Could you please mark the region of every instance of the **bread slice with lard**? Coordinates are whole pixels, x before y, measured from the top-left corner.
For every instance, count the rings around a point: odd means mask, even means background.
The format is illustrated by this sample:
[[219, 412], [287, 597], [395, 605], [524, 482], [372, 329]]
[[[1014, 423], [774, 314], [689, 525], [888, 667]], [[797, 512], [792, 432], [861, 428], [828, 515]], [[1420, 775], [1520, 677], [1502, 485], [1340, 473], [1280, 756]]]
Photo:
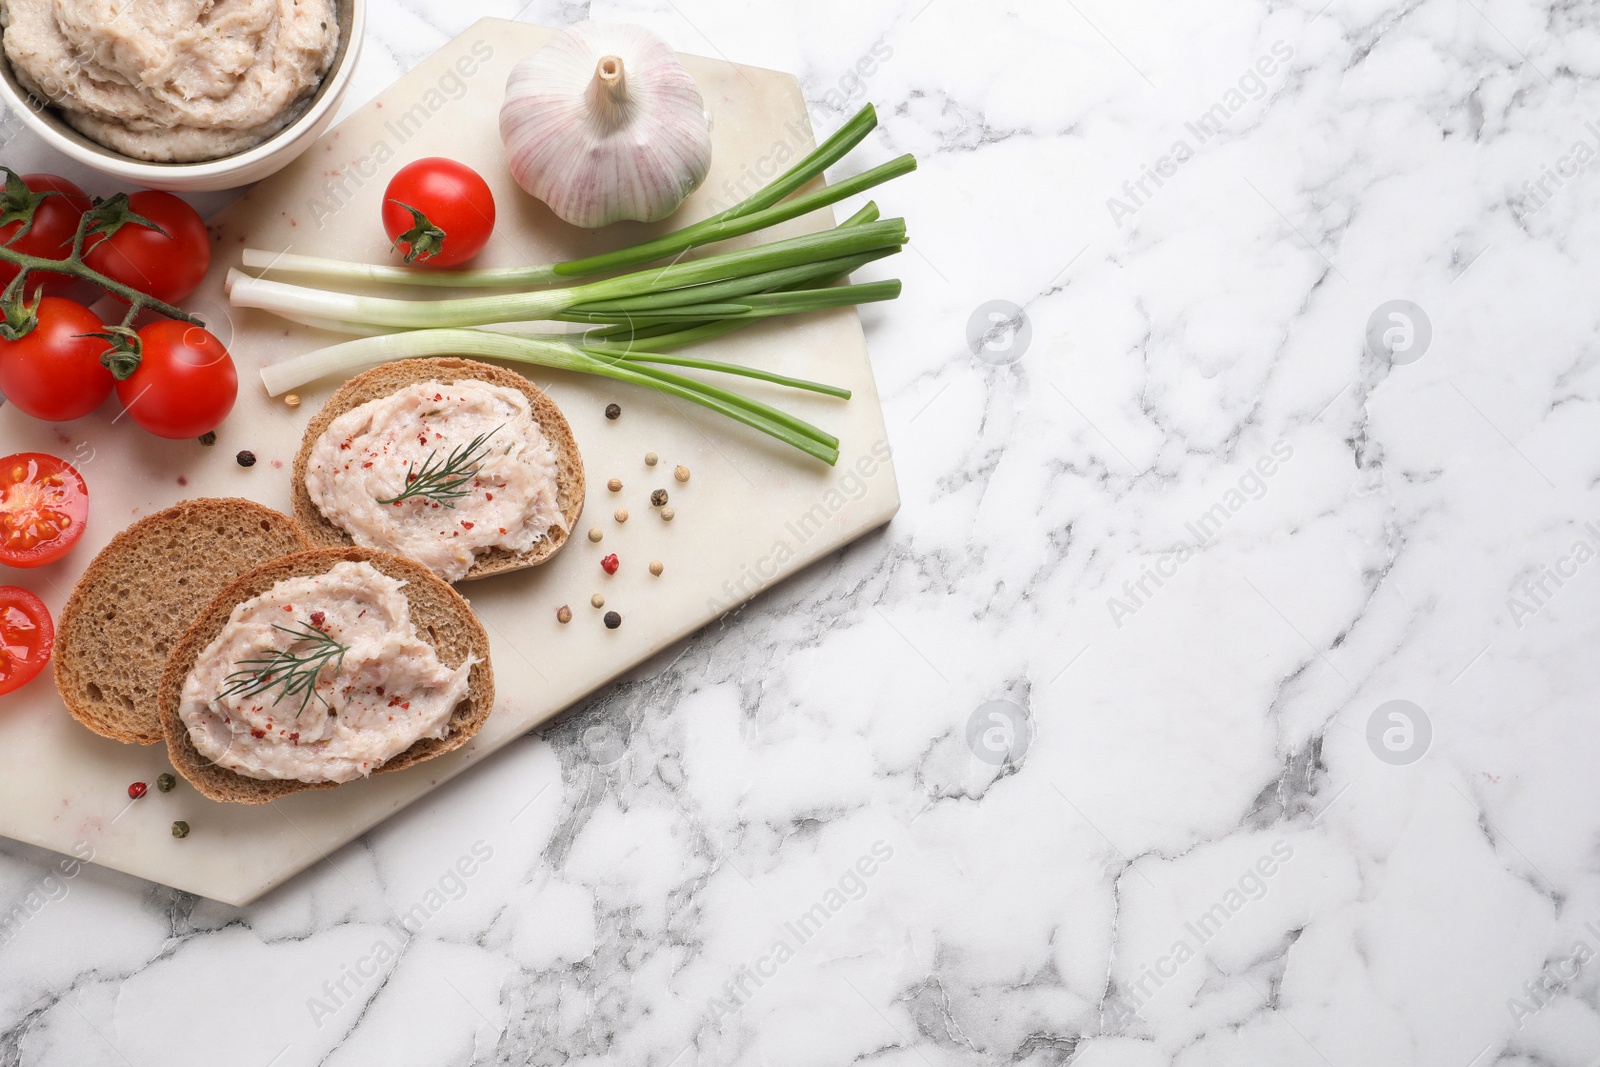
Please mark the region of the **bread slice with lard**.
[[467, 697], [454, 709], [444, 738], [422, 738], [375, 770], [373, 774], [402, 770], [459, 748], [478, 732], [493, 709], [494, 689], [488, 635], [464, 598], [422, 564], [389, 553], [355, 547], [313, 549], [277, 559], [244, 574], [224, 588], [204, 608], [176, 644], [168, 658], [159, 687], [160, 718], [172, 766], [204, 796], [224, 803], [263, 804], [301, 791], [332, 788], [341, 783], [252, 778], [206, 760], [197, 749], [180, 714], [183, 687], [201, 652], [220, 634], [237, 605], [263, 593], [287, 578], [319, 576], [341, 561], [365, 562], [402, 583], [414, 626], [447, 666], [457, 668], [472, 655], [477, 661], [470, 670]]
[[555, 451], [557, 462], [557, 499], [566, 527], [551, 526], [544, 537], [528, 551], [519, 553], [506, 548], [495, 548], [479, 557], [462, 580], [470, 580], [535, 566], [548, 560], [561, 548], [576, 527], [584, 506], [585, 480], [581, 456], [569, 425], [554, 402], [522, 375], [497, 366], [459, 358], [429, 358], [398, 361], [382, 365], [351, 378], [333, 394], [308, 424], [293, 470], [292, 494], [295, 516], [310, 543], [320, 546], [354, 545], [351, 536], [324, 516], [307, 490], [305, 476], [314, 445], [337, 417], [367, 402], [389, 396], [411, 385], [429, 381], [451, 383], [468, 378], [520, 391], [530, 400], [534, 420]]
[[187, 501], [139, 520], [118, 534], [94, 559], [76, 585], [59, 619], [53, 661], [57, 688], [70, 714], [97, 734], [126, 743], [154, 745], [164, 741], [156, 697], [168, 656], [201, 607], [238, 576], [272, 559], [311, 547], [291, 518], [249, 500], [202, 498]]

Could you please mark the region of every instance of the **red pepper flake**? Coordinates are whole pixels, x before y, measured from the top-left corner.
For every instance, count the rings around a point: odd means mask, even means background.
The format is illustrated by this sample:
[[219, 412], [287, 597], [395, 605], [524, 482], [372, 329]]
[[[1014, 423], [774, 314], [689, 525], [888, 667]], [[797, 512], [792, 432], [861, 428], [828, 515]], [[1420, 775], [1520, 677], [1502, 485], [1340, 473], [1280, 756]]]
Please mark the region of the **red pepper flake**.
[[410, 701], [406, 701], [399, 706], [404, 710], [409, 709], [410, 705]]
[[494, 498], [493, 493], [486, 493], [486, 500], [491, 502]]
[[619, 560], [617, 554], [611, 554], [601, 559], [601, 565], [604, 571], [608, 574], [615, 574], [619, 568]]
[[352, 447], [352, 443], [349, 439], [339, 445], [340, 450], [350, 450]]
[[371, 468], [373, 465], [373, 461], [367, 461], [362, 464], [363, 469]]
[[310, 620], [314, 627], [319, 627], [323, 626], [326, 620], [325, 612], [320, 611], [311, 613]]
[[286, 612], [293, 612], [293, 605], [285, 605], [283, 609]]
[[289, 739], [292, 743], [297, 745], [300, 736], [299, 732], [293, 732], [289, 734]]
[[461, 520], [460, 525], [465, 529], [470, 530], [474, 528], [474, 523], [467, 520]]
[[130, 799], [136, 800], [145, 796], [148, 788], [146, 783], [142, 782], [135, 782], [129, 785], [127, 792]]
[[508, 533], [505, 527], [498, 528], [498, 532], [502, 535]]
[[261, 729], [252, 729], [251, 732], [253, 738], [260, 739], [265, 737], [265, 731]]
[[382, 697], [385, 693], [384, 687], [380, 685], [375, 687], [375, 690], [378, 696]]
[[436, 393], [433, 398], [435, 402], [442, 401], [443, 398], [441, 393]]

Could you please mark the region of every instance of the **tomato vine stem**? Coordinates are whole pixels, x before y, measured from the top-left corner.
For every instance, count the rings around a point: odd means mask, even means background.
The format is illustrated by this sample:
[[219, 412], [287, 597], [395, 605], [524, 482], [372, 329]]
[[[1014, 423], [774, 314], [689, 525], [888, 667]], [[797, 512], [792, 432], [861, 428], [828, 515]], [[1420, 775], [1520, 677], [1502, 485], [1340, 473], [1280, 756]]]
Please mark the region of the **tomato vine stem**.
[[[126, 302], [130, 308], [123, 324], [129, 326], [139, 311], [147, 309], [169, 318], [204, 327], [206, 322], [197, 317], [136, 288], [117, 281], [88, 266], [84, 260], [84, 244], [97, 225], [104, 223], [113, 227], [130, 222], [161, 229], [127, 209], [127, 194], [120, 193], [106, 200], [98, 200], [80, 217], [68, 256], [60, 259], [31, 255], [14, 249], [11, 244], [27, 233], [32, 225], [33, 213], [42, 198], [27, 206], [12, 220], [23, 223], [7, 242], [0, 244], [0, 261], [18, 267], [18, 273], [0, 294], [0, 302], [6, 307], [5, 320], [14, 327], [18, 318], [31, 319], [23, 303], [28, 275], [35, 271], [56, 273], [88, 282]], [[20, 176], [0, 164], [0, 172], [5, 175], [6, 194], [10, 196], [21, 183]]]

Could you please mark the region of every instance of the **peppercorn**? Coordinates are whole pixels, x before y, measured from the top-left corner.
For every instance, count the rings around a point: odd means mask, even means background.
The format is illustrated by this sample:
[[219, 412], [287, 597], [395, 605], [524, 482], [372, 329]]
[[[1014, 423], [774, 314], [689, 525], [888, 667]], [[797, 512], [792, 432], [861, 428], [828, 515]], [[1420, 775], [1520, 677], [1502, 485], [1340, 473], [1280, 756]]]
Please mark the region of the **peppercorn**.
[[652, 467], [656, 466], [659, 460], [657, 453], [653, 452], [647, 452], [644, 458], [645, 465]]
[[240, 450], [236, 456], [236, 461], [239, 466], [247, 468], [252, 466], [258, 461], [256, 456], [251, 450]]
[[621, 406], [615, 403], [607, 404], [604, 412], [605, 416], [608, 420], [617, 420], [620, 416], [622, 411]]
[[301, 397], [297, 394], [289, 393], [284, 398], [284, 403], [291, 408], [295, 408], [301, 405]]
[[629, 516], [627, 509], [623, 508], [618, 508], [614, 514], [615, 521], [619, 523], [625, 523]]
[[619, 568], [619, 560], [617, 555], [614, 553], [604, 557], [601, 561], [601, 568], [608, 574], [615, 574]]
[[609, 629], [614, 630], [620, 627], [622, 620], [620, 614], [614, 611], [608, 611], [604, 617], [604, 624]]
[[172, 836], [179, 839], [186, 838], [190, 832], [190, 825], [185, 821], [180, 820], [173, 823], [171, 829]]
[[604, 598], [601, 594], [597, 593], [591, 597], [591, 605], [596, 609], [603, 607], [605, 602]]
[[603, 535], [602, 531], [597, 527], [589, 529], [588, 537], [591, 542], [598, 542], [602, 539]]
[[690, 478], [690, 471], [687, 466], [679, 465], [674, 469], [674, 476], [678, 482], [687, 482]]
[[170, 773], [161, 773], [157, 779], [157, 787], [160, 792], [165, 793], [171, 792], [175, 787], [176, 783], [176, 779], [174, 775]]
[[614, 493], [619, 491], [623, 488], [623, 484], [619, 478], [611, 478], [607, 484], [609, 490]]
[[143, 782], [134, 782], [128, 787], [127, 792], [130, 799], [136, 800], [145, 796], [149, 787]]
[[556, 616], [559, 623], [564, 624], [569, 623], [572, 617], [572, 613], [570, 607], [566, 605], [562, 605], [557, 611]]
[[675, 509], [670, 506], [661, 508], [660, 515], [663, 521], [670, 522], [675, 518]]
[[654, 576], [659, 576], [663, 573], [664, 567], [660, 560], [650, 561], [649, 568], [650, 573]]
[[215, 431], [207, 431], [198, 438], [199, 443], [203, 446], [212, 446], [216, 443], [217, 437]]
[[652, 492], [650, 499], [653, 506], [657, 507], [661, 507], [667, 504], [668, 495], [665, 489], [657, 489]]

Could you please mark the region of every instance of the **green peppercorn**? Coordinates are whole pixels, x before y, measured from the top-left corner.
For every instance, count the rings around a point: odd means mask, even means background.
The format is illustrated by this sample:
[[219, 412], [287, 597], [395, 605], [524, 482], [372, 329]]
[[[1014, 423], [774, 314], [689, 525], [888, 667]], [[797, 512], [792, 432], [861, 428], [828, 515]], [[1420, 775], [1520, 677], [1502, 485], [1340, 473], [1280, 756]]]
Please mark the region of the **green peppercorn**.
[[176, 779], [174, 775], [170, 773], [163, 773], [158, 776], [156, 782], [158, 790], [162, 793], [170, 793], [175, 787], [176, 783]]
[[203, 446], [211, 446], [215, 444], [217, 440], [217, 434], [213, 431], [207, 431], [198, 438], [199, 443]]
[[186, 838], [190, 832], [190, 827], [188, 823], [182, 820], [173, 822], [171, 830], [172, 836], [179, 839]]

